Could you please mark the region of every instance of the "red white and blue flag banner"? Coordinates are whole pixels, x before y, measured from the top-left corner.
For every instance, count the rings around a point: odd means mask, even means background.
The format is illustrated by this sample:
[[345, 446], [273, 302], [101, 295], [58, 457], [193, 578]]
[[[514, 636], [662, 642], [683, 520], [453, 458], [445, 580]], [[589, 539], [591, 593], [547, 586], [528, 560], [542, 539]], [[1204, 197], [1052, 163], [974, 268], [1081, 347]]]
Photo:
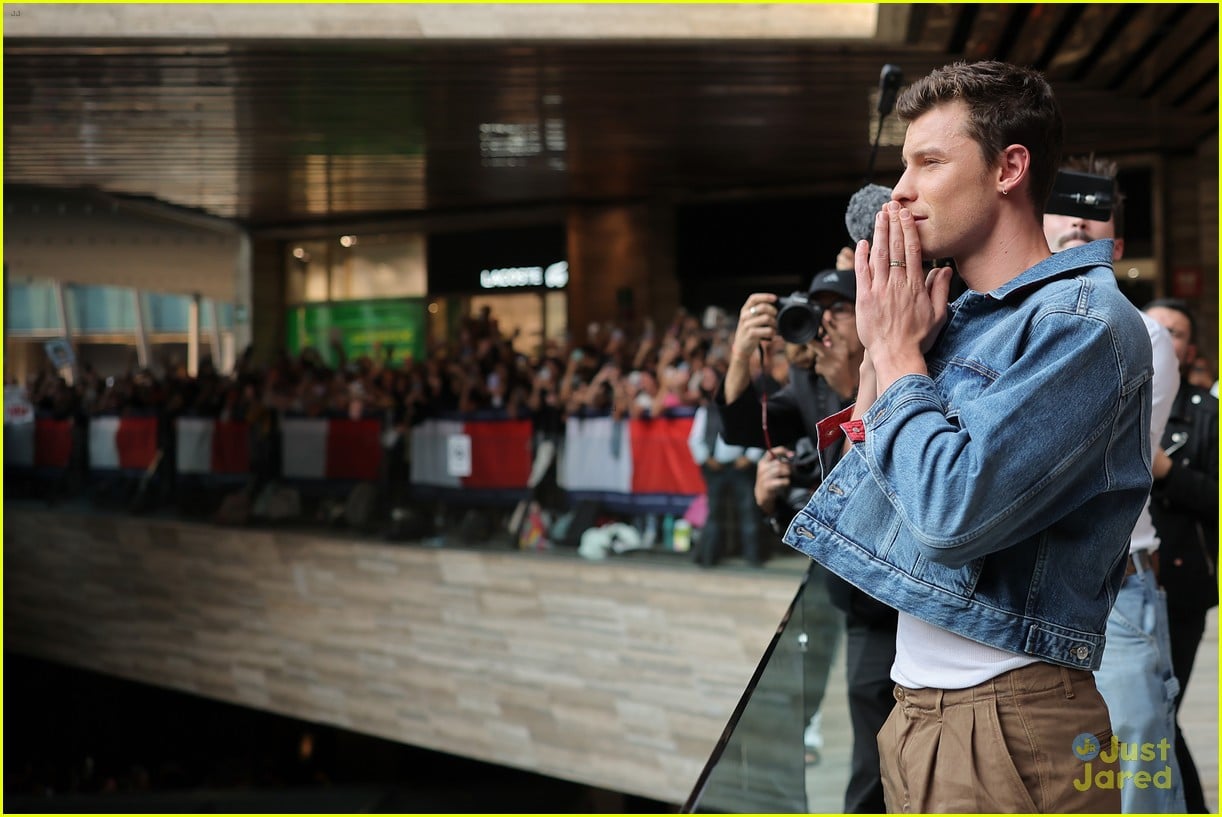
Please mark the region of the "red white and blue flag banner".
[[156, 417], [133, 417], [100, 416], [89, 419], [89, 466], [91, 470], [142, 470], [149, 467], [157, 453], [157, 442], [158, 422]]
[[4, 424], [4, 461], [6, 465], [42, 468], [67, 468], [70, 460], [72, 443], [72, 421], [46, 418], [31, 418], [31, 422], [9, 423]]
[[250, 472], [250, 427], [246, 422], [218, 420], [211, 418], [183, 418], [176, 420], [176, 466], [178, 473], [203, 475], [244, 474]]
[[293, 479], [339, 479], [373, 481], [379, 476], [383, 452], [381, 442], [381, 422], [376, 419], [357, 419], [295, 418], [281, 421], [282, 445], [282, 477]]
[[635, 495], [662, 494], [695, 496], [706, 492], [703, 478], [689, 451], [688, 439], [693, 421], [691, 417], [669, 417], [616, 420], [609, 417], [569, 418], [566, 427], [565, 449], [559, 473], [560, 486], [569, 491]]
[[429, 419], [412, 428], [410, 444], [411, 476], [413, 485], [460, 489], [503, 490], [525, 490], [531, 473], [533, 424], [530, 419], [460, 420]]

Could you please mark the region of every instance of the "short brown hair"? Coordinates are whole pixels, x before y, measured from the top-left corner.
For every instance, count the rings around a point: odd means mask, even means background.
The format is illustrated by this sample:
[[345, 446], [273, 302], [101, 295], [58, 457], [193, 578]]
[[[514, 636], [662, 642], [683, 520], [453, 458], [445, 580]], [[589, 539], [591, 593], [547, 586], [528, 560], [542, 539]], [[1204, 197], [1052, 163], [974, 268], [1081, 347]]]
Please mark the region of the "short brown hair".
[[1044, 76], [1035, 70], [998, 61], [955, 62], [933, 71], [904, 90], [897, 99], [896, 110], [900, 118], [910, 122], [937, 106], [961, 99], [969, 110], [967, 133], [979, 146], [987, 166], [992, 166], [1007, 146], [1017, 143], [1025, 146], [1030, 154], [1031, 195], [1036, 216], [1041, 219], [1058, 170], [1063, 136], [1063, 119], [1056, 99]]

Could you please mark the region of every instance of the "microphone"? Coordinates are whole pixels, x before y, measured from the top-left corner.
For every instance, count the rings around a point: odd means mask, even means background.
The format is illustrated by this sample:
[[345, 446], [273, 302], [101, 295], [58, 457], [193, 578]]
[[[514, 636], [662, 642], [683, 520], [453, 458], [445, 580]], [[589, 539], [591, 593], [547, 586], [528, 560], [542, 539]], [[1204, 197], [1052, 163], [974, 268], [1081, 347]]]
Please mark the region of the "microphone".
[[885, 119], [893, 111], [898, 93], [903, 80], [902, 70], [897, 64], [884, 64], [880, 76], [877, 110], [879, 116], [870, 156], [867, 175], [867, 181], [873, 177], [874, 165]]
[[867, 184], [851, 196], [846, 210], [845, 223], [849, 234], [855, 243], [861, 240], [871, 240], [873, 235], [875, 215], [885, 204], [891, 200], [892, 188], [874, 184]]
[[886, 64], [882, 69], [880, 77], [878, 105], [877, 109], [880, 117], [885, 117], [893, 111], [898, 93], [903, 80], [902, 69], [896, 64]]

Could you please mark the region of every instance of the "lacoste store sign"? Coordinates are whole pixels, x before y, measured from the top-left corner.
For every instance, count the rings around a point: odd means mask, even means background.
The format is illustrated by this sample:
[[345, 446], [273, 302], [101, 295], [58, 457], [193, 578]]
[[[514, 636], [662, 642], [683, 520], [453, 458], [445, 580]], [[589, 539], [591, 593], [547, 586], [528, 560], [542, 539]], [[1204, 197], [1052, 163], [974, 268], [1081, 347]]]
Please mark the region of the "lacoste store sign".
[[492, 269], [481, 270], [479, 278], [481, 289], [499, 289], [546, 286], [547, 288], [558, 289], [565, 287], [568, 281], [568, 265], [566, 261], [558, 261], [544, 268], [539, 266]]
[[534, 291], [556, 291], [566, 289], [570, 275], [567, 257], [567, 234], [564, 224], [549, 224], [460, 232], [438, 232], [429, 235], [427, 245], [428, 291], [431, 295]]

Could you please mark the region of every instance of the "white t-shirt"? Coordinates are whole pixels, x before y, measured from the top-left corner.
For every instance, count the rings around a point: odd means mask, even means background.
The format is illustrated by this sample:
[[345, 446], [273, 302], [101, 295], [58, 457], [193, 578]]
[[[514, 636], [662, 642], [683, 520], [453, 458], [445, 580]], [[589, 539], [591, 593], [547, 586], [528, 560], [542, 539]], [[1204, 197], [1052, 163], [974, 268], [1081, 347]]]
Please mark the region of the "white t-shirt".
[[[1179, 363], [1175, 354], [1170, 334], [1163, 326], [1145, 314], [1140, 313], [1147, 328], [1152, 345], [1153, 359], [1152, 406], [1150, 424], [1150, 444], [1151, 455], [1159, 448], [1180, 383]], [[1152, 552], [1158, 549], [1160, 542], [1154, 529], [1149, 511], [1149, 499], [1147, 499], [1132, 533], [1130, 543], [1130, 552], [1145, 550]]]

